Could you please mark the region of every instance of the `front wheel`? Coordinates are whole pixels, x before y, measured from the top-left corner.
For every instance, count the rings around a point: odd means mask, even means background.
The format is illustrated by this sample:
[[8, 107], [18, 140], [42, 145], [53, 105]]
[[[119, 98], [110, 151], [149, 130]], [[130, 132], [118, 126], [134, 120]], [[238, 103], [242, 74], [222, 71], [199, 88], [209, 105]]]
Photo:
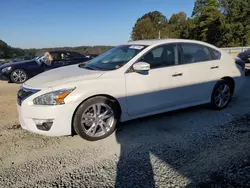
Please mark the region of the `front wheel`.
[[94, 141], [102, 139], [107, 137], [112, 134], [115, 129], [117, 121], [119, 117], [119, 113], [118, 112], [117, 107], [114, 102], [104, 97], [94, 97], [82, 103], [77, 109], [73, 119], [73, 127], [76, 133], [83, 138], [90, 141]]
[[28, 75], [27, 74], [24, 70], [18, 69], [13, 71], [12, 70], [10, 77], [11, 82], [19, 84], [23, 83], [28, 79]]
[[222, 80], [218, 82], [217, 83], [214, 88], [211, 99], [211, 104], [212, 108], [217, 109], [222, 109], [226, 108], [229, 103], [230, 103], [232, 96], [232, 88], [231, 84], [227, 81], [226, 80]]

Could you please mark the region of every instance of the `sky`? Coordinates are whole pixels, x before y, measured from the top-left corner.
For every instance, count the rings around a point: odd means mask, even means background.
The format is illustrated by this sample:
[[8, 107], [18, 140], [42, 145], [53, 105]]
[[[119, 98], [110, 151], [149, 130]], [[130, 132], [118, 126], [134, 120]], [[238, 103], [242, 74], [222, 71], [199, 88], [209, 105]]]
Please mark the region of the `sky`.
[[135, 23], [138, 18], [151, 11], [160, 11], [169, 19], [173, 13], [177, 13], [184, 10], [189, 17], [192, 12], [194, 5], [194, 0], [0, 0], [0, 39], [3, 40], [12, 47], [29, 48], [58, 47], [66, 46], [70, 47], [86, 45], [117, 45], [121, 43], [126, 42], [130, 39], [130, 34]]

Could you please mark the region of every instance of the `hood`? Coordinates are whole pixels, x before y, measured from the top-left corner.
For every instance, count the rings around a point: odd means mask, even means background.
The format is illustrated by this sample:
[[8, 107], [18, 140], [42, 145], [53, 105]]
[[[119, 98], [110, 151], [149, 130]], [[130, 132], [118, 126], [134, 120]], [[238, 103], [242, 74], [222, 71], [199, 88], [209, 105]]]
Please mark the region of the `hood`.
[[27, 63], [34, 62], [35, 64], [35, 60], [24, 60], [26, 61], [22, 61], [10, 63], [6, 63], [2, 65], [0, 65], [0, 69], [4, 69], [3, 68], [11, 66], [16, 67], [20, 65], [25, 65]]
[[60, 68], [53, 69], [40, 74], [30, 79], [23, 84], [26, 85], [26, 86], [39, 89], [44, 88], [46, 88], [60, 85], [78, 81], [81, 81], [93, 79], [100, 77], [104, 72], [105, 71], [88, 70], [83, 68], [79, 68], [78, 65], [70, 65], [72, 66], [68, 66]]

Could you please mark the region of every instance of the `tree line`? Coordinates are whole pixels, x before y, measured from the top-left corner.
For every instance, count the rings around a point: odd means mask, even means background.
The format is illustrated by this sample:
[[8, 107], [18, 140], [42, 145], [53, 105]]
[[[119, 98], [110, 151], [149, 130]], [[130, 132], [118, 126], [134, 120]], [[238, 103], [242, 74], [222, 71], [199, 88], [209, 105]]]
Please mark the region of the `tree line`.
[[34, 49], [36, 48], [31, 49], [27, 49], [15, 48], [10, 46], [6, 43], [4, 41], [0, 40], [0, 59], [10, 58], [14, 58], [22, 56], [29, 56], [33, 57], [37, 55], [47, 51], [58, 50], [66, 50], [78, 52], [82, 54], [100, 54], [112, 48], [112, 46], [87, 46], [69, 47], [64, 47], [48, 48]]
[[[138, 19], [137, 20], [132, 30], [131, 36], [131, 40], [152, 39], [158, 38], [159, 34], [163, 38], [174, 38], [193, 39], [207, 42], [219, 47], [231, 47], [246, 46], [250, 45], [250, 0], [195, 0], [193, 11], [189, 18], [186, 13], [182, 11], [171, 16], [168, 20], [165, 15], [159, 11], [155, 11], [147, 13]], [[109, 50], [113, 46], [90, 46], [68, 47], [33, 49], [29, 49], [13, 48], [0, 39], [0, 58], [13, 58], [26, 55], [29, 56], [34, 56], [45, 51], [54, 50], [70, 50], [79, 52], [83, 54], [99, 54]]]
[[132, 30], [131, 36], [131, 40], [154, 39], [159, 37], [164, 38], [176, 38], [200, 40], [214, 45], [220, 47], [231, 47], [246, 46], [250, 45], [250, 0], [195, 0], [194, 7], [190, 17], [183, 11], [172, 15], [169, 20], [168, 20], [164, 14], [158, 11], [148, 12], [137, 20]]

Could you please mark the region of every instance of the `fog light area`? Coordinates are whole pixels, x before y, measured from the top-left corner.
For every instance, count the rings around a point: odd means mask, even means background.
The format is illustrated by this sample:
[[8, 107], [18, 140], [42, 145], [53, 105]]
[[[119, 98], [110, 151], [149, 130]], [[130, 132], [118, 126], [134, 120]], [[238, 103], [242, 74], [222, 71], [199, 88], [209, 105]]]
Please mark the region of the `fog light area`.
[[51, 128], [54, 120], [52, 119], [33, 119], [35, 124], [36, 124], [37, 129], [45, 131], [49, 131]]

